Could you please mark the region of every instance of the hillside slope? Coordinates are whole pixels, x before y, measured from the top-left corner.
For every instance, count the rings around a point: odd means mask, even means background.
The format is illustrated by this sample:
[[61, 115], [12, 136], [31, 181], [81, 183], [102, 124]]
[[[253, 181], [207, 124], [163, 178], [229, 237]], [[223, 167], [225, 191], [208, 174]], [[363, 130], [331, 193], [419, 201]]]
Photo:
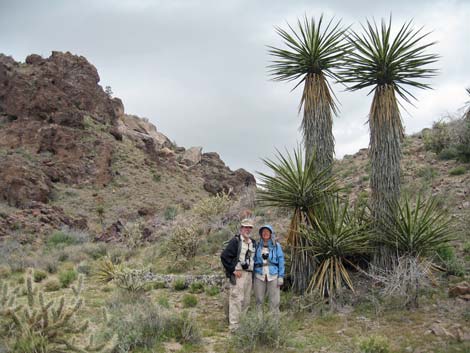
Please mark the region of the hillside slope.
[[177, 146], [145, 119], [124, 113], [124, 107], [120, 99], [109, 96], [98, 83], [100, 79], [96, 68], [83, 57], [54, 51], [48, 59], [32, 54], [22, 64], [0, 53], [0, 236], [14, 233], [29, 234], [44, 233], [64, 225], [81, 228], [89, 228], [94, 234], [119, 219], [126, 219], [163, 213], [167, 208], [187, 208], [201, 198], [224, 191], [236, 193], [255, 184], [254, 176], [242, 169], [231, 171], [216, 153], [202, 153], [202, 147], [185, 148]]

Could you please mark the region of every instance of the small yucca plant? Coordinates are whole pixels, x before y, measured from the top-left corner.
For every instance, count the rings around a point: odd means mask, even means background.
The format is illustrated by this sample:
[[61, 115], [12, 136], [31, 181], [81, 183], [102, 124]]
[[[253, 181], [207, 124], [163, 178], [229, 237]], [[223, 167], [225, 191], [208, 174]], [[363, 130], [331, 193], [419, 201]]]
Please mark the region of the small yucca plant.
[[405, 196], [401, 204], [389, 205], [390, 211], [382, 226], [383, 236], [381, 240], [390, 247], [397, 252], [398, 256], [402, 256], [425, 257], [433, 255], [437, 249], [445, 245], [452, 239], [451, 234], [450, 220], [443, 209], [439, 208], [438, 201], [435, 197], [425, 200], [419, 194], [416, 201], [413, 205], [409, 197]]
[[316, 291], [322, 295], [331, 297], [340, 290], [344, 284], [354, 292], [354, 288], [346, 266], [355, 267], [354, 261], [369, 252], [370, 225], [363, 217], [359, 220], [358, 216], [363, 214], [363, 211], [350, 210], [348, 201], [342, 203], [337, 195], [323, 204], [313, 219], [313, 227], [304, 229], [302, 233], [308, 240], [309, 245], [307, 249], [318, 260], [318, 265], [308, 287], [308, 291]]

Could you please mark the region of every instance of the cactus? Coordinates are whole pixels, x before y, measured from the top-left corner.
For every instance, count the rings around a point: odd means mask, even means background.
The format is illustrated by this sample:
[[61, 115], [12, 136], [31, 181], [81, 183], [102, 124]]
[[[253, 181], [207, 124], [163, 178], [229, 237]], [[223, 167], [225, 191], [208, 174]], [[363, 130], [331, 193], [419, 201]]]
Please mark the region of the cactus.
[[72, 288], [74, 296], [69, 302], [63, 295], [56, 305], [54, 300], [47, 301], [42, 290], [35, 292], [31, 275], [26, 278], [26, 287], [27, 303], [23, 305], [17, 305], [18, 289], [11, 291], [6, 283], [0, 286], [0, 316], [15, 328], [8, 332], [8, 341], [12, 343], [12, 352], [24, 352], [26, 346], [30, 352], [78, 352], [82, 353], [95, 352], [108, 352], [112, 350], [112, 341], [99, 344], [95, 344], [93, 336], [89, 337], [89, 343], [84, 347], [77, 345], [74, 340], [84, 334], [90, 322], [78, 320], [76, 315], [83, 306], [83, 300], [80, 295], [83, 287], [83, 277], [80, 278], [77, 287]]

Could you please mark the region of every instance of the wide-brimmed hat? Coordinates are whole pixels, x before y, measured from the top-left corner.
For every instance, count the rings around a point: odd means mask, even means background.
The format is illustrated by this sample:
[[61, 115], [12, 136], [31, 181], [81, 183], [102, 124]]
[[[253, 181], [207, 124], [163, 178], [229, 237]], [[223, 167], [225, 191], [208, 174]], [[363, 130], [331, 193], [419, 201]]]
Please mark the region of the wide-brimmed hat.
[[241, 221], [241, 226], [245, 227], [249, 227], [253, 228], [254, 227], [253, 222], [251, 219], [246, 218]]

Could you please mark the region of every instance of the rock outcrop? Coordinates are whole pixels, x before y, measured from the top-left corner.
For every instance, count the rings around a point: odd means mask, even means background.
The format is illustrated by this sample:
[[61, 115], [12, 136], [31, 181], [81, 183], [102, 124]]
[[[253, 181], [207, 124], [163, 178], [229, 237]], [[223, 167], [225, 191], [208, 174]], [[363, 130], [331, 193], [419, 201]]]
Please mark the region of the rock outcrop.
[[[176, 191], [191, 188], [199, 188], [198, 193], [230, 191], [235, 193], [247, 186], [255, 185], [255, 178], [244, 170], [230, 171], [216, 153], [202, 153], [202, 147], [185, 148], [177, 146], [146, 119], [125, 113], [123, 104], [120, 99], [111, 97], [99, 84], [100, 78], [96, 69], [86, 58], [69, 53], [53, 52], [47, 59], [33, 53], [27, 57], [24, 63], [16, 62], [13, 58], [0, 54], [0, 202], [12, 207], [22, 209], [12, 220], [11, 214], [2, 214], [0, 218], [1, 233], [11, 229], [12, 224], [20, 224], [33, 232], [63, 225], [75, 224], [75, 220], [64, 213], [67, 203], [48, 211], [46, 204], [51, 201], [58, 188], [84, 188], [95, 194], [110, 185], [122, 172], [113, 163], [120, 159], [132, 164], [131, 170], [151, 170], [151, 182], [158, 182], [167, 174], [166, 180], [175, 183], [186, 183], [184, 189], [181, 185], [167, 189]], [[127, 177], [121, 183], [133, 188], [133, 195], [142, 194], [137, 188], [149, 188], [148, 182], [134, 181]], [[28, 213], [33, 204], [37, 210], [39, 204], [44, 205], [46, 212], [55, 216], [38, 218]], [[85, 211], [91, 217], [96, 210], [95, 201], [86, 191], [82, 196], [89, 198], [84, 200], [88, 205]], [[187, 192], [185, 202], [194, 202], [198, 198]], [[129, 156], [142, 156], [138, 163]], [[114, 185], [111, 192], [118, 194]], [[45, 228], [38, 225], [45, 221]], [[25, 222], [32, 217], [33, 222]]]

